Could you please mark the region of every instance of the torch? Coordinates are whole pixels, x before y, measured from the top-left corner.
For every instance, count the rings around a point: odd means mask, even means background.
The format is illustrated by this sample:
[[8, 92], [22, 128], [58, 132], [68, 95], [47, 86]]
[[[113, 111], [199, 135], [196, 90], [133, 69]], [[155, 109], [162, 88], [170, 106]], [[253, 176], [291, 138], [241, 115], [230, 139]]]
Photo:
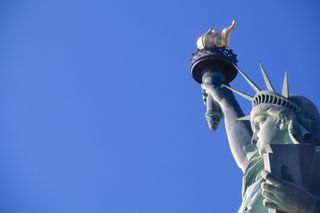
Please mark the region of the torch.
[[[197, 50], [192, 56], [190, 72], [194, 80], [200, 84], [204, 83], [212, 85], [218, 87], [222, 84], [228, 84], [235, 78], [237, 74], [237, 70], [234, 65], [238, 62], [236, 57], [237, 55], [233, 53], [232, 49], [228, 49], [230, 35], [231, 31], [236, 27], [236, 23], [234, 20], [230, 26], [220, 31], [216, 29], [211, 28], [197, 40]], [[206, 109], [206, 115], [205, 115], [211, 130], [216, 130], [223, 116], [221, 109], [218, 103], [208, 94], [204, 90]]]

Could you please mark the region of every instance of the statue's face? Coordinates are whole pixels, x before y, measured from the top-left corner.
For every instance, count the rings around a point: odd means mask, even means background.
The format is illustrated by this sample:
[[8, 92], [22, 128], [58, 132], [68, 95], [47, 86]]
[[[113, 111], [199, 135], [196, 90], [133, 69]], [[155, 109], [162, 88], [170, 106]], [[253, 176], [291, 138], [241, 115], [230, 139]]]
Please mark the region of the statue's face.
[[288, 129], [285, 127], [280, 127], [279, 123], [272, 116], [262, 112], [252, 117], [251, 123], [253, 132], [252, 143], [256, 144], [260, 154], [266, 153], [265, 152], [265, 145], [272, 144], [283, 144], [290, 143], [288, 140]]

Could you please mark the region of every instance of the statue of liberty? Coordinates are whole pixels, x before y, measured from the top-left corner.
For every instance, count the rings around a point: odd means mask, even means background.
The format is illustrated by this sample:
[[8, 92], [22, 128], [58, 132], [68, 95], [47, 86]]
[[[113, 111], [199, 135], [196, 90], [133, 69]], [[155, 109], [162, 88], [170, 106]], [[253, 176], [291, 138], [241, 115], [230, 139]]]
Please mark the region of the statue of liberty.
[[[191, 71], [192, 77], [202, 85], [203, 99], [207, 107], [207, 111], [205, 115], [209, 128], [214, 131], [222, 118], [224, 119], [226, 132], [231, 151], [237, 164], [243, 173], [243, 180], [242, 203], [239, 209], [238, 213], [260, 213], [275, 212], [298, 213], [320, 213], [320, 174], [320, 166], [316, 163], [320, 161], [320, 118], [318, 110], [310, 100], [301, 96], [294, 96], [289, 94], [288, 79], [287, 72], [285, 75], [281, 93], [276, 92], [262, 65], [260, 67], [266, 86], [266, 91], [259, 88], [236, 64], [236, 55], [228, 48], [230, 32], [235, 28], [234, 20], [231, 26], [221, 31], [211, 29], [199, 38], [197, 43], [198, 51], [193, 56]], [[230, 83], [238, 72], [254, 90], [256, 95], [252, 96], [230, 87]], [[245, 116], [234, 96], [234, 92], [252, 102], [252, 109], [249, 116]]]

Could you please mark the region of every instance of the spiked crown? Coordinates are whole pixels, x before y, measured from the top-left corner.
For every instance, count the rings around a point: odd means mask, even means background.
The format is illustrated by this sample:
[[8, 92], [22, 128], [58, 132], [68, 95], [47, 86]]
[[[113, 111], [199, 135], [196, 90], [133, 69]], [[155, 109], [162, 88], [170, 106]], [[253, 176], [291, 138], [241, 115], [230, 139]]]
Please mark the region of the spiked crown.
[[[264, 104], [269, 104], [286, 108], [295, 112], [301, 112], [301, 110], [299, 106], [293, 102], [289, 100], [288, 78], [287, 71], [285, 74], [281, 94], [276, 93], [262, 65], [260, 63], [260, 67], [267, 89], [268, 90], [261, 90], [243, 71], [234, 64], [233, 65], [248, 83], [254, 90], [257, 93], [253, 96], [251, 96], [245, 93], [230, 87], [224, 84], [222, 86], [232, 91], [248, 100], [252, 103], [253, 108], [259, 105]], [[250, 120], [250, 116], [246, 116], [244, 117], [237, 119], [239, 120]]]

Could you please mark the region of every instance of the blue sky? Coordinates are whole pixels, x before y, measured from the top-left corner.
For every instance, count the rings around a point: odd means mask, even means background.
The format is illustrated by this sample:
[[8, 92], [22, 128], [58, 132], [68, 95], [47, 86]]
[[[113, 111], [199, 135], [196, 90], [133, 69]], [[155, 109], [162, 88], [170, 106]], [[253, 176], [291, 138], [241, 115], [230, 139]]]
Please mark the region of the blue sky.
[[[319, 12], [320, 4], [316, 1], [186, 1], [171, 0], [155, 1], [63, 0], [41, 1], [31, 0], [27, 1], [0, 1], [0, 119], [0, 211], [6, 213], [176, 213], [180, 212], [189, 213], [236, 212], [241, 202], [241, 172], [235, 164], [228, 146], [223, 125], [214, 133], [209, 131], [206, 125], [200, 87], [189, 75], [190, 56], [196, 49], [195, 40], [210, 27], [223, 28], [236, 18], [238, 26], [231, 36], [230, 47], [238, 54], [239, 66], [261, 86], [263, 82], [258, 67], [259, 62], [263, 64], [276, 88], [280, 90], [285, 69], [289, 74], [290, 93], [304, 95], [320, 106], [319, 84], [320, 38]], [[239, 75], [233, 82], [232, 86], [248, 92], [252, 91]], [[247, 114], [250, 110], [250, 104], [238, 97]]]

